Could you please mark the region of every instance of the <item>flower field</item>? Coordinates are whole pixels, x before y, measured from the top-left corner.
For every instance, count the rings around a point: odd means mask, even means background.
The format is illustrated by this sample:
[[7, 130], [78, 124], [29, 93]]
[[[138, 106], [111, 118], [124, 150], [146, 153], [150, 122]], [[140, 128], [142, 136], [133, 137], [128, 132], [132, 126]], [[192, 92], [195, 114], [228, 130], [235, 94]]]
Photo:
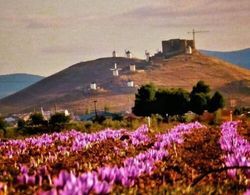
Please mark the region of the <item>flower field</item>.
[[250, 188], [250, 169], [250, 143], [236, 131], [241, 123], [235, 122], [225, 122], [219, 127], [205, 126], [197, 122], [192, 123], [180, 124], [171, 129], [167, 129], [161, 134], [148, 129], [147, 125], [142, 125], [138, 129], [131, 131], [124, 129], [117, 130], [107, 129], [96, 133], [88, 134], [73, 130], [61, 133], [45, 134], [18, 140], [0, 141], [0, 194], [63, 194], [122, 194], [182, 194], [213, 193], [217, 194], [234, 193], [248, 193]]

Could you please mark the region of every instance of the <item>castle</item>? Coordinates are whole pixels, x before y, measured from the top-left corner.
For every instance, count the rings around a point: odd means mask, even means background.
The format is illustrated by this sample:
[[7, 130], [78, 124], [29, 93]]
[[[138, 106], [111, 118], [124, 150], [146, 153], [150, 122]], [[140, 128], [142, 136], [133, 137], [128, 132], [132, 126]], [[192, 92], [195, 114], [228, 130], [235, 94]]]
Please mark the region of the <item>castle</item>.
[[192, 52], [195, 48], [195, 44], [193, 40], [177, 39], [170, 39], [172, 40], [162, 41], [162, 54], [164, 58], [166, 58], [181, 54], [185, 53], [190, 54], [192, 54]]

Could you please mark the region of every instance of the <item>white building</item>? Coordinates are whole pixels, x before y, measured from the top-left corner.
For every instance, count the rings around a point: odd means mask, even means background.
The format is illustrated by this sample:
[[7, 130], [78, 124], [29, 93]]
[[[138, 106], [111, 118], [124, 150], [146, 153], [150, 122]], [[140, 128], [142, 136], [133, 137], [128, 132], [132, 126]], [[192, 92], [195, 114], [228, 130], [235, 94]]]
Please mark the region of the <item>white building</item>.
[[64, 115], [66, 116], [70, 116], [70, 114], [68, 110], [66, 110], [68, 109], [64, 110]]
[[135, 72], [136, 70], [136, 65], [134, 64], [130, 64], [130, 70], [131, 72]]
[[134, 87], [134, 82], [131, 80], [130, 79], [127, 83], [127, 86], [130, 87]]
[[186, 54], [187, 54], [191, 55], [192, 53], [192, 48], [193, 47], [189, 46], [186, 48]]
[[90, 85], [90, 89], [92, 90], [96, 90], [97, 88], [97, 86], [95, 82], [92, 82]]

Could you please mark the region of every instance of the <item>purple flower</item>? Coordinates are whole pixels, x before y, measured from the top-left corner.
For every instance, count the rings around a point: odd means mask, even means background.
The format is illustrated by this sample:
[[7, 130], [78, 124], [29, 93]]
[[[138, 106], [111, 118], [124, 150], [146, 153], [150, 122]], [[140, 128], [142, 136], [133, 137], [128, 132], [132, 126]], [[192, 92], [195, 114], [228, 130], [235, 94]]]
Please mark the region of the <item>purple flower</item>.
[[107, 194], [111, 191], [112, 185], [105, 181], [103, 182], [97, 183], [97, 185], [95, 185], [95, 192], [98, 194]]

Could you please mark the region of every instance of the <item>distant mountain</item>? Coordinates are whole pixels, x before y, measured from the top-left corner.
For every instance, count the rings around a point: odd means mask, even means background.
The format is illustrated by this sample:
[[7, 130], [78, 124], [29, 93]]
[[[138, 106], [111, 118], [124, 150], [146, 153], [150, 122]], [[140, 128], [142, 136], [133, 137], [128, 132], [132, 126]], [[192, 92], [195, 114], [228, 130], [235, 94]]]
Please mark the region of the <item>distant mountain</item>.
[[[95, 60], [79, 63], [69, 67], [34, 84], [12, 95], [0, 100], [0, 113], [5, 114], [11, 113], [28, 112], [35, 109], [39, 110], [41, 106], [46, 110], [52, 110], [56, 107], [58, 109], [67, 109], [77, 114], [83, 113], [87, 110], [94, 110], [94, 101], [96, 101], [96, 106], [98, 110], [102, 110], [105, 106], [109, 107], [111, 111], [125, 111], [131, 108], [134, 104], [134, 97], [138, 86], [152, 82], [158, 86], [183, 88], [190, 90], [199, 80], [203, 80], [210, 85], [213, 91], [220, 90], [226, 98], [235, 98], [238, 105], [250, 105], [250, 70], [226, 62], [217, 58], [208, 57], [196, 51], [192, 56], [184, 54], [167, 59], [155, 59], [150, 63], [140, 59], [130, 59], [121, 57], [111, 58], [102, 58]], [[111, 70], [114, 66], [115, 62], [120, 69], [119, 77], [113, 77]], [[98, 89], [95, 91], [89, 90], [91, 82], [96, 82]], [[132, 88], [127, 86], [127, 80], [132, 80], [137, 87]], [[129, 68], [130, 63], [136, 65], [137, 72], [131, 72]]]
[[236, 51], [225, 52], [215, 51], [200, 50], [200, 52], [206, 55], [219, 58], [226, 61], [230, 62], [230, 63], [238, 65], [245, 68], [250, 69], [250, 48], [245, 49]]
[[0, 75], [0, 99], [13, 94], [35, 83], [39, 81], [45, 77], [35, 75], [27, 74], [9, 74], [7, 75]]

